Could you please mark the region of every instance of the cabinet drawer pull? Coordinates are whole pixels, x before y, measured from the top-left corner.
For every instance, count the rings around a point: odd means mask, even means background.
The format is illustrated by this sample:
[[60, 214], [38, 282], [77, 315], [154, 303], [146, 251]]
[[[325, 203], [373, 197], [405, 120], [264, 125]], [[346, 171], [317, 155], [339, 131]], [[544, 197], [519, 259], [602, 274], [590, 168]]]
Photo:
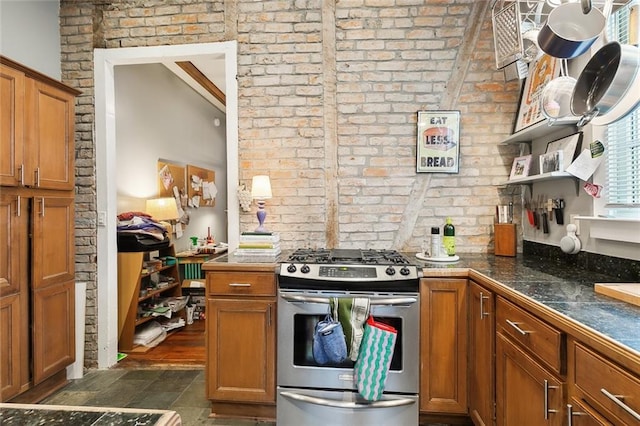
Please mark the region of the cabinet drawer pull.
[[544, 383], [544, 420], [548, 420], [549, 416], [549, 413], [555, 413], [559, 412], [557, 410], [549, 409], [548, 398], [549, 389], [556, 389], [559, 387], [557, 386], [550, 386], [547, 380], [545, 378]]
[[528, 334], [529, 332], [522, 329], [519, 326], [520, 323], [517, 323], [507, 319], [506, 322], [515, 329], [521, 334], [523, 335], [523, 336]]
[[489, 314], [488, 312], [484, 312], [484, 300], [488, 300], [490, 296], [486, 296], [482, 293], [484, 292], [480, 292], [479, 303], [480, 301], [480, 319], [483, 320], [485, 316], [489, 316]]
[[626, 412], [640, 422], [640, 415], [622, 401], [624, 397], [619, 395], [614, 395], [605, 389], [601, 387], [601, 392], [608, 398], [621, 408]]
[[20, 174], [20, 185], [23, 186], [24, 186], [24, 164], [22, 164], [19, 166]]
[[228, 283], [229, 287], [251, 287], [251, 284], [249, 283]]
[[40, 187], [40, 173], [39, 168], [38, 166], [35, 170], [35, 185], [36, 187]]
[[17, 203], [16, 207], [17, 209], [16, 213], [17, 217], [20, 217], [21, 215], [21, 197], [19, 196], [17, 196]]
[[41, 209], [40, 216], [43, 217], [45, 216], [45, 199], [43, 196], [40, 200], [41, 205]]
[[572, 422], [573, 416], [584, 416], [588, 414], [581, 412], [574, 412], [571, 404], [567, 404], [567, 415], [568, 421], [567, 426], [573, 426]]

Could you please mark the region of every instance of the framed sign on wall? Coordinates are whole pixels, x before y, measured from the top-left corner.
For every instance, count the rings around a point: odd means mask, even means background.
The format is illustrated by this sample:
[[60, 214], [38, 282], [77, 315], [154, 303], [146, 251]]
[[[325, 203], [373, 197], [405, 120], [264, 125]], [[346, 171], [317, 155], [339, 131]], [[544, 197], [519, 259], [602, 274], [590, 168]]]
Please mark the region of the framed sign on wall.
[[458, 173], [459, 167], [460, 117], [460, 111], [418, 111], [417, 126], [417, 173]]

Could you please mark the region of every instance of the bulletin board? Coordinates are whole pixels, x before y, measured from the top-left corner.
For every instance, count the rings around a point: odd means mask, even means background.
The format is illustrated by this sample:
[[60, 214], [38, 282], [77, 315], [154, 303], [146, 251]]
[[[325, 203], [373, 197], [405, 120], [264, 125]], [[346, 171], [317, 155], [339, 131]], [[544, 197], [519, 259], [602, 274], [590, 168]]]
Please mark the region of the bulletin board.
[[215, 198], [217, 191], [215, 184], [215, 172], [211, 170], [206, 169], [191, 165], [187, 165], [187, 178], [188, 180], [187, 193], [189, 200], [189, 205], [193, 207], [211, 207], [215, 206]]
[[175, 197], [176, 188], [180, 195], [184, 195], [186, 191], [185, 174], [185, 167], [158, 160], [157, 168], [158, 172], [158, 197]]

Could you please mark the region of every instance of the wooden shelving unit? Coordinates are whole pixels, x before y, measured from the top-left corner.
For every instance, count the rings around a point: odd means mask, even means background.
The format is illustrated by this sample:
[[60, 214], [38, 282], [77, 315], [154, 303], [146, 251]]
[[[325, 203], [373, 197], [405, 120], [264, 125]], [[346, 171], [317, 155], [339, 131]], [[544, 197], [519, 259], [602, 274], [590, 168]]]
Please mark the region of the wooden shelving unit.
[[[181, 285], [179, 277], [177, 263], [162, 266], [149, 271], [145, 270], [144, 265], [146, 261], [152, 260], [150, 256], [157, 252], [160, 257], [170, 257], [175, 259], [175, 254], [173, 246], [158, 251], [142, 252], [118, 252], [118, 319], [119, 341], [118, 346], [120, 351], [127, 352], [145, 348], [136, 348], [133, 342], [135, 332], [137, 327], [157, 317], [139, 315], [139, 305], [158, 297], [176, 297], [181, 296]], [[157, 273], [174, 279], [167, 287], [152, 289], [141, 295], [141, 290], [149, 288], [153, 277]]]

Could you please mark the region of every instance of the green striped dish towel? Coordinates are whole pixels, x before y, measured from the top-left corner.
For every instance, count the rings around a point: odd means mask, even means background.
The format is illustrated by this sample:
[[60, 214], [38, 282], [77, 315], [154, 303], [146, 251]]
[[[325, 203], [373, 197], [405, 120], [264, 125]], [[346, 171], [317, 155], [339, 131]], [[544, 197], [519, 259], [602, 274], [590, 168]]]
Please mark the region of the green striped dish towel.
[[388, 372], [393, 355], [397, 333], [396, 329], [386, 324], [376, 321], [370, 315], [364, 328], [364, 333], [360, 348], [359, 355], [354, 368], [355, 372], [358, 391], [366, 400], [373, 401], [379, 400], [382, 396]]

